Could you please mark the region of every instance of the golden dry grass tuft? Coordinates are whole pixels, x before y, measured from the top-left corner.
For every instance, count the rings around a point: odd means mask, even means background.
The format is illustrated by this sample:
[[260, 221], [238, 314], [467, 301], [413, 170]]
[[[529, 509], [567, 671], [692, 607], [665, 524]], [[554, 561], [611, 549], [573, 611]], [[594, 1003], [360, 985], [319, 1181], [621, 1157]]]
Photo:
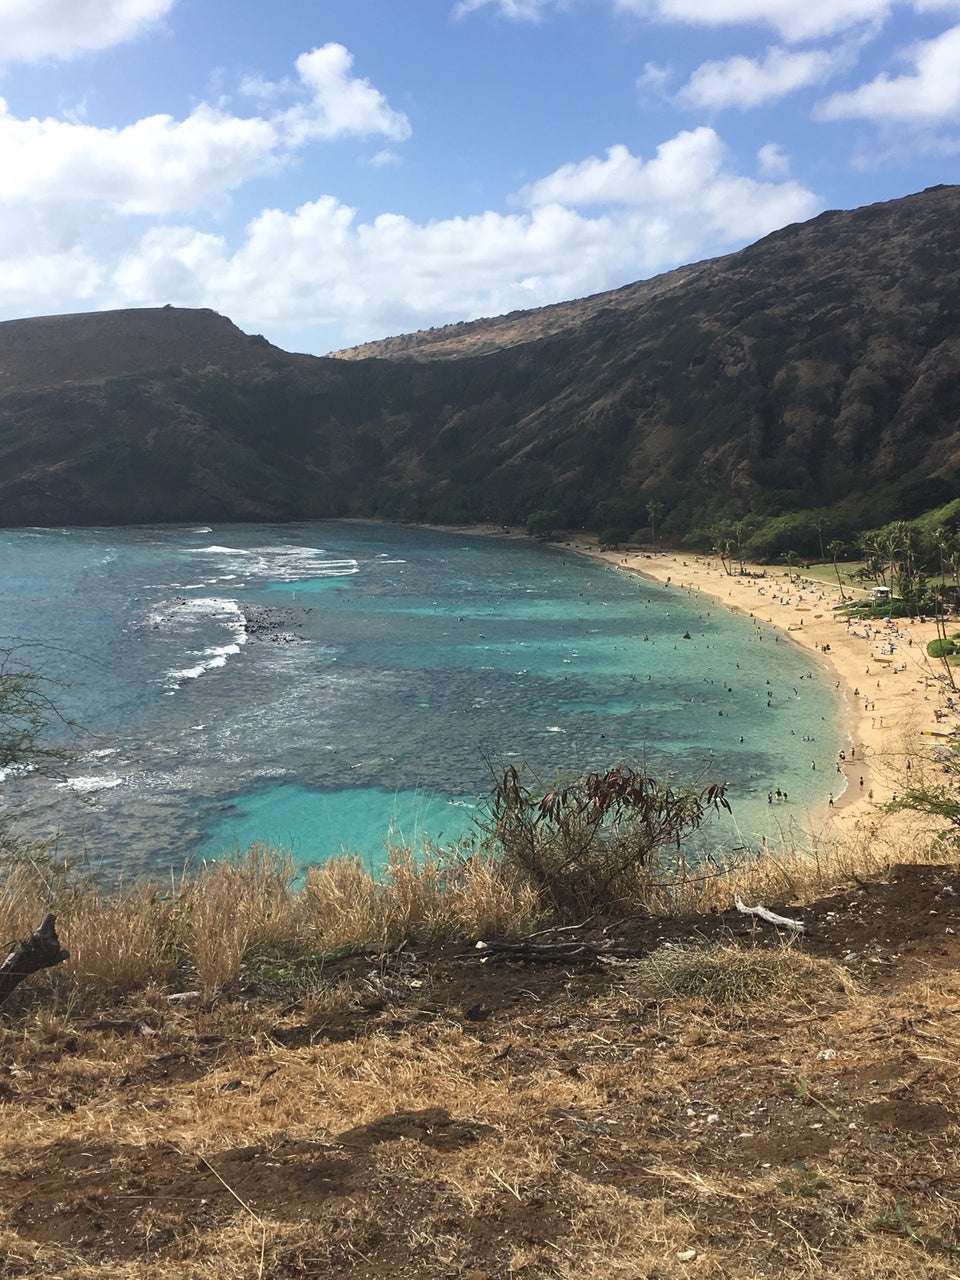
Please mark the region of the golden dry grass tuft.
[[239, 977], [245, 957], [260, 948], [282, 947], [300, 948], [305, 938], [302, 903], [293, 890], [296, 874], [290, 857], [256, 846], [243, 856], [208, 865], [195, 877], [184, 877], [172, 900], [176, 915], [176, 935], [179, 948], [202, 993], [208, 997], [223, 985]]
[[0, 930], [10, 939], [25, 936], [47, 910], [53, 910], [70, 944], [69, 986], [73, 992], [129, 994], [152, 983], [199, 990], [205, 1000], [242, 977], [250, 957], [273, 956], [279, 963], [318, 960], [342, 948], [372, 943], [394, 946], [406, 941], [426, 942], [482, 934], [515, 934], [532, 926], [538, 909], [533, 893], [489, 858], [394, 848], [379, 879], [357, 859], [336, 859], [307, 871], [302, 884], [288, 856], [257, 847], [243, 855], [174, 877], [165, 885], [137, 883], [107, 891], [93, 879], [69, 877], [39, 859], [10, 864], [0, 888]]
[[516, 876], [508, 873], [491, 857], [444, 855], [430, 848], [419, 854], [405, 847], [390, 849], [385, 871], [376, 879], [359, 859], [337, 859], [308, 870], [303, 889], [304, 909], [311, 929], [327, 948], [341, 947], [362, 938], [395, 945], [407, 939], [516, 934], [531, 926], [539, 911], [535, 893]]

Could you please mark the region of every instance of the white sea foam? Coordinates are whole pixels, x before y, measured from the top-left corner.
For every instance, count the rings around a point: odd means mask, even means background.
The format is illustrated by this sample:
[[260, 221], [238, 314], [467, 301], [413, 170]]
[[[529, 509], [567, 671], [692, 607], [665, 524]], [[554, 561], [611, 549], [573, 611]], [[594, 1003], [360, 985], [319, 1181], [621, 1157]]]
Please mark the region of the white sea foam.
[[24, 776], [34, 771], [34, 766], [27, 764], [19, 764], [15, 763], [4, 767], [0, 768], [0, 784], [11, 778]]
[[205, 649], [201, 654], [202, 661], [195, 665], [181, 670], [168, 672], [168, 677], [178, 683], [183, 680], [198, 678], [208, 671], [220, 668], [226, 665], [228, 658], [240, 652], [241, 646], [240, 642], [229, 645]]
[[225, 666], [230, 657], [235, 656], [247, 641], [246, 616], [236, 600], [219, 597], [202, 597], [192, 598], [178, 597], [155, 604], [145, 616], [139, 626], [184, 636], [185, 643], [189, 644], [191, 634], [201, 632], [212, 624], [227, 632], [230, 642], [219, 645], [207, 645], [187, 650], [188, 655], [198, 661], [166, 671], [167, 692], [174, 692], [183, 681], [198, 678], [207, 672]]
[[255, 547], [250, 549], [234, 548], [214, 544], [192, 550], [192, 554], [215, 560], [223, 578], [236, 576], [259, 581], [295, 582], [319, 578], [349, 576], [359, 573], [359, 562], [354, 558], [328, 559], [323, 549], [293, 544]]
[[68, 777], [65, 781], [57, 784], [58, 789], [68, 789], [78, 794], [84, 794], [113, 789], [121, 785], [125, 780], [122, 776], [108, 775], [99, 777], [89, 776]]

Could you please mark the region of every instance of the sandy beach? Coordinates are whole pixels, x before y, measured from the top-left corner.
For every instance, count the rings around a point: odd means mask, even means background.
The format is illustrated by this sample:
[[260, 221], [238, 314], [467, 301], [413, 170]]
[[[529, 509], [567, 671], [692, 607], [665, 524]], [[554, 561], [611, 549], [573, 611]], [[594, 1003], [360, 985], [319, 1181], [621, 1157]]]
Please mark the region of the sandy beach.
[[940, 770], [936, 759], [950, 732], [960, 729], [960, 700], [944, 682], [942, 664], [927, 657], [926, 644], [937, 635], [934, 622], [907, 619], [850, 621], [832, 611], [840, 601], [840, 587], [794, 575], [779, 567], [745, 565], [745, 572], [729, 574], [716, 557], [668, 552], [657, 553], [606, 551], [581, 538], [572, 543], [573, 549], [625, 571], [642, 575], [674, 590], [698, 594], [752, 618], [759, 627], [770, 626], [815, 656], [828, 677], [833, 676], [846, 707], [848, 745], [834, 765], [833, 786], [824, 784], [832, 799], [817, 816], [837, 833], [875, 827], [880, 817], [878, 807], [919, 776]]
[[[848, 741], [842, 758], [827, 764], [833, 785], [826, 783], [824, 810], [810, 815], [811, 828], [827, 836], [866, 835], [876, 831], [887, 837], [934, 832], [947, 824], [920, 814], [883, 814], [880, 807], [913, 782], [942, 780], [940, 757], [952, 733], [960, 733], [960, 696], [948, 686], [941, 663], [927, 656], [926, 644], [937, 637], [936, 623], [925, 619], [851, 620], [833, 611], [840, 602], [840, 584], [813, 579], [783, 567], [746, 564], [729, 574], [717, 557], [697, 553], [602, 550], [590, 535], [574, 534], [561, 547], [676, 590], [697, 594], [776, 630], [778, 634], [813, 655], [824, 679], [834, 679], [846, 711], [841, 727]], [[525, 532], [487, 524], [483, 526], [447, 526], [448, 531], [486, 536], [526, 538]], [[846, 598], [867, 599], [868, 591], [844, 584]], [[960, 619], [952, 619], [946, 629], [960, 631]]]

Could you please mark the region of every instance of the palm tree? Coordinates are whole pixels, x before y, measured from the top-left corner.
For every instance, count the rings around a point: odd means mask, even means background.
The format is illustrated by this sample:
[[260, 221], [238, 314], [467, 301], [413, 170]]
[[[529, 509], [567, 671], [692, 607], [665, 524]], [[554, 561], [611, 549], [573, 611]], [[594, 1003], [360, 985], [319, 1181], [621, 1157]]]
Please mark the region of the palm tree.
[[934, 545], [939, 555], [940, 577], [945, 587], [948, 571], [953, 578], [955, 584], [960, 589], [960, 547], [956, 534], [941, 526], [935, 532], [933, 536]]
[[887, 586], [886, 561], [884, 542], [878, 531], [861, 534], [860, 541], [860, 546], [864, 556], [866, 570], [878, 585]]
[[957, 688], [952, 665], [950, 661], [951, 646], [947, 636], [946, 627], [947, 604], [946, 597], [946, 584], [942, 582], [931, 592], [934, 608], [934, 617], [939, 643], [939, 656], [942, 661], [946, 678], [954, 692]]
[[791, 580], [798, 576], [801, 563], [800, 557], [796, 551], [790, 550], [783, 554], [782, 558], [789, 571]]
[[733, 544], [731, 539], [727, 538], [718, 538], [715, 543], [714, 549], [715, 553], [719, 555], [724, 570], [730, 577], [733, 573], [731, 565]]
[[828, 544], [827, 551], [832, 555], [833, 563], [839, 586], [841, 602], [845, 602], [847, 598], [845, 594], [841, 575], [838, 563], [840, 555], [845, 549], [843, 542], [839, 540], [833, 540]]
[[903, 521], [897, 521], [889, 528], [886, 538], [886, 547], [890, 565], [891, 584], [895, 582], [900, 596], [912, 613], [918, 613], [926, 587], [926, 579], [919, 563], [919, 538], [917, 529]]
[[736, 551], [740, 566], [740, 573], [743, 574], [745, 570], [743, 554], [743, 541], [746, 530], [745, 522], [741, 520], [734, 523], [733, 529], [734, 533]]
[[826, 559], [824, 548], [823, 536], [825, 528], [827, 527], [827, 522], [823, 516], [816, 516], [812, 522], [814, 528], [818, 535], [820, 550], [820, 556], [821, 562]]
[[889, 566], [890, 585], [894, 585], [895, 579], [903, 570], [905, 561], [909, 563], [906, 572], [910, 573], [909, 562], [912, 552], [911, 531], [905, 521], [895, 521], [882, 532], [881, 541], [885, 558]]
[[656, 543], [656, 520], [662, 515], [664, 508], [662, 503], [655, 501], [650, 501], [647, 505], [646, 509], [650, 518], [651, 538], [651, 542]]

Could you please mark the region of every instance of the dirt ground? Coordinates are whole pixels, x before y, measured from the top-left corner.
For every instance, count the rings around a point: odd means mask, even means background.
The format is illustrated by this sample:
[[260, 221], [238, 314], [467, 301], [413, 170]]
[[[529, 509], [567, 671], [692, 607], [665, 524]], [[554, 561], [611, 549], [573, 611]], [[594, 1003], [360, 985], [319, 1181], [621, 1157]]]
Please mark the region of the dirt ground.
[[788, 950], [813, 962], [814, 986], [760, 998], [657, 992], [642, 959], [722, 944], [752, 954], [785, 946], [775, 928], [733, 911], [695, 918], [628, 920], [593, 934], [572, 931], [536, 941], [589, 939], [617, 954], [547, 963], [486, 958], [472, 941], [431, 953], [418, 948], [330, 961], [313, 985], [282, 1004], [263, 971], [211, 1008], [155, 993], [90, 1012], [44, 1011], [40, 992], [23, 991], [6, 1009], [0, 1040], [0, 1276], [289, 1277], [574, 1277], [960, 1275], [958, 1024], [960, 1013], [960, 866], [902, 866], [801, 909], [767, 904], [803, 921], [806, 931]]

